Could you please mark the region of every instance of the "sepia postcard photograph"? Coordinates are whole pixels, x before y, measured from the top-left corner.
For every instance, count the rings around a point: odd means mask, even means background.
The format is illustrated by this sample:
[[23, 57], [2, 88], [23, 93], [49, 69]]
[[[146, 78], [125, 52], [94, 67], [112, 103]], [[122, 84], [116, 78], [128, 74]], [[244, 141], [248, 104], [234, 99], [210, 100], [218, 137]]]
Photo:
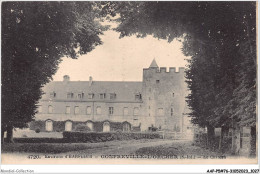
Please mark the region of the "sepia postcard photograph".
[[[257, 1], [251, 1], [44, 1], [1, 1], [1, 164], [6, 165], [63, 165], [67, 164], [76, 165], [94, 164], [133, 165], [159, 164], [166, 165], [191, 164], [206, 165], [241, 165], [230, 170], [227, 166], [219, 169], [209, 167], [204, 173], [259, 173], [259, 167], [248, 169], [242, 165], [258, 165], [257, 75]], [[11, 173], [36, 173], [36, 171], [27, 171], [22, 169], [12, 170], [5, 168], [0, 172]]]

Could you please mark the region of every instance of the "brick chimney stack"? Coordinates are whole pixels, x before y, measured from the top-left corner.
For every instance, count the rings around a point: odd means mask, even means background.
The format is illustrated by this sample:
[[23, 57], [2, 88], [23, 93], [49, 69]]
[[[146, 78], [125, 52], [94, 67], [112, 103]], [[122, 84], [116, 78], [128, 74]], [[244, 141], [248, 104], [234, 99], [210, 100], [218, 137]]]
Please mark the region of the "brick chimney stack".
[[92, 76], [89, 76], [89, 86], [91, 86], [93, 82], [93, 80]]
[[68, 75], [64, 75], [63, 78], [64, 83], [65, 82], [69, 82], [70, 81], [70, 77]]

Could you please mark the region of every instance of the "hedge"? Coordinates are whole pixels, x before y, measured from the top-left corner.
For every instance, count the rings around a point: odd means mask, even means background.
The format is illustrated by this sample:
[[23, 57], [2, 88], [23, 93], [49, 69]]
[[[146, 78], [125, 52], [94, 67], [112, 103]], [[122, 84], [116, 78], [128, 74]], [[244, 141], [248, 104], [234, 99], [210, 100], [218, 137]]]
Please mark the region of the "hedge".
[[102, 142], [116, 140], [121, 140], [140, 139], [150, 139], [163, 138], [157, 133], [144, 133], [138, 132], [140, 133], [134, 132], [63, 132], [63, 138], [65, 142], [93, 142], [91, 143], [98, 142]]
[[[27, 137], [29, 138], [15, 138], [13, 139], [15, 143], [68, 143], [62, 138], [40, 138], [42, 137], [38, 138], [31, 138]], [[5, 140], [6, 142], [6, 137]]]

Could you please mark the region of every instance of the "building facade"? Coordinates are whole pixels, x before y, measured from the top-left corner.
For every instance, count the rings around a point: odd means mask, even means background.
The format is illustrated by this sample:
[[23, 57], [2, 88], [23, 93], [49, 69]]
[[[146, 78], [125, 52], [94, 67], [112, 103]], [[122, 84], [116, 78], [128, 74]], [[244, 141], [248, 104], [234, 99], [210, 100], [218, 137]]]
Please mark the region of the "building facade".
[[178, 72], [173, 68], [169, 68], [169, 71], [164, 67], [159, 68], [154, 59], [149, 68], [143, 69], [143, 81], [139, 82], [95, 81], [90, 76], [89, 81], [70, 81], [70, 77], [65, 75], [63, 81], [54, 81], [49, 83], [43, 87], [44, 93], [38, 105], [38, 112], [35, 117], [35, 121], [30, 123], [30, 129], [42, 131], [71, 131], [76, 129], [78, 125], [86, 125], [90, 130], [99, 132], [118, 131], [116, 130], [129, 131], [145, 131], [153, 129], [166, 130], [180, 132], [184, 132], [184, 121], [186, 104], [185, 99], [188, 93], [187, 86], [185, 82], [185, 77], [184, 68], [179, 68]]

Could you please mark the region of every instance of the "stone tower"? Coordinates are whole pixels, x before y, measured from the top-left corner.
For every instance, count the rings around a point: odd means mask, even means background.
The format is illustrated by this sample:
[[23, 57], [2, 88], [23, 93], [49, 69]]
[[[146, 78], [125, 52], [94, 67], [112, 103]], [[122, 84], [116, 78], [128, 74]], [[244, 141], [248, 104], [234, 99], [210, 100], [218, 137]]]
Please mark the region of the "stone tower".
[[156, 127], [160, 129], [165, 130], [180, 132], [182, 131], [183, 118], [183, 114], [185, 106], [185, 98], [187, 94], [187, 86], [185, 82], [185, 77], [184, 68], [179, 68], [178, 73], [175, 68], [169, 68], [168, 73], [166, 67], [159, 68], [154, 58], [149, 68], [143, 70], [143, 83], [142, 87], [143, 103], [143, 114], [148, 117], [147, 122], [151, 126]]

